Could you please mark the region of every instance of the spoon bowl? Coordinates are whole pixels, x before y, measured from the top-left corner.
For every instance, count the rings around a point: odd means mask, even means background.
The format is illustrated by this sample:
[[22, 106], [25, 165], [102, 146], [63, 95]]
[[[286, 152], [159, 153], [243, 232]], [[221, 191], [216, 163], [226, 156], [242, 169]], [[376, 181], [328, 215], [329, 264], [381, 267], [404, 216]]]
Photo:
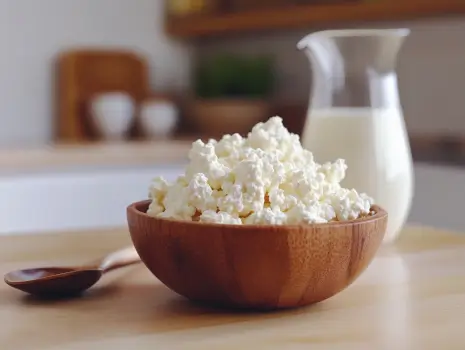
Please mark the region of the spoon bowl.
[[91, 287], [99, 281], [103, 274], [114, 269], [126, 266], [140, 262], [140, 259], [133, 247], [130, 247], [111, 254], [97, 263], [92, 264], [88, 267], [48, 267], [24, 269], [9, 272], [4, 277], [5, 283], [14, 288], [27, 293], [41, 297], [69, 296], [78, 295]]
[[12, 287], [27, 293], [42, 297], [49, 296], [65, 296], [79, 294], [86, 290], [99, 281], [103, 273], [100, 269], [90, 269], [86, 270], [82, 269], [49, 267], [44, 268], [38, 268], [19, 270], [10, 272], [5, 275], [5, 282]]

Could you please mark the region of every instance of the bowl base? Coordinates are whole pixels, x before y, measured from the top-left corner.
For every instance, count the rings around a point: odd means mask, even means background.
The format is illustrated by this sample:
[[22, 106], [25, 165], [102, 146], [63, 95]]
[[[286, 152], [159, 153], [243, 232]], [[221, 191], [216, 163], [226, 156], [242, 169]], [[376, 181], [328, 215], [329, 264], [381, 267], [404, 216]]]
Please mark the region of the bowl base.
[[293, 310], [300, 309], [313, 306], [320, 303], [324, 301], [308, 303], [304, 304], [299, 304], [290, 306], [286, 305], [245, 305], [223, 302], [214, 302], [206, 300], [197, 299], [193, 299], [185, 297], [192, 304], [203, 308], [212, 310], [219, 311], [238, 313], [268, 313]]

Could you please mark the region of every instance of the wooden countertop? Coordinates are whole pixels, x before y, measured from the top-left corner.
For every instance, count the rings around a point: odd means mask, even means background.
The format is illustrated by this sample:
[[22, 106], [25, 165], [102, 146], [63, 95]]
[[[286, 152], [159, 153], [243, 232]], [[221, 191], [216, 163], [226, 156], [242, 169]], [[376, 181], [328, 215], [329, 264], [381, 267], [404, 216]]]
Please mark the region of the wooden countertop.
[[[81, 299], [50, 302], [39, 301], [26, 296], [4, 284], [0, 287], [1, 298], [0, 309], [0, 349], [87, 350], [108, 348], [113, 350], [150, 349], [318, 349], [403, 349], [435, 350], [441, 347], [448, 349], [463, 349], [465, 338], [462, 322], [465, 314], [465, 235], [461, 236], [426, 228], [408, 228], [395, 245], [383, 247], [366, 272], [350, 287], [336, 296], [322, 303], [302, 309], [271, 313], [238, 313], [206, 309], [188, 302], [163, 286], [141, 265], [113, 272]], [[85, 232], [54, 235], [0, 237], [0, 268], [2, 273], [18, 268], [57, 261], [64, 263], [92, 260], [109, 251], [130, 244], [129, 236], [124, 229], [102, 232]]]
[[180, 138], [171, 140], [148, 142], [144, 141], [119, 143], [61, 144], [41, 148], [21, 149], [10, 149], [0, 150], [0, 170], [27, 171], [47, 170], [54, 168], [98, 166], [101, 167], [108, 166], [153, 165], [158, 163], [166, 164], [183, 162], [187, 160], [187, 155], [194, 138]]

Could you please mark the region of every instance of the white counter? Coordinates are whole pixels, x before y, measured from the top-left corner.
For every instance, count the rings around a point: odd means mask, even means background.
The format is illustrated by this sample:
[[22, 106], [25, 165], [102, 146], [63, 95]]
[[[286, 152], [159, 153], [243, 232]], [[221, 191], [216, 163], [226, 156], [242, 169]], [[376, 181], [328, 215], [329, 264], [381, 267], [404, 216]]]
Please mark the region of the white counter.
[[[68, 171], [49, 173], [35, 173], [0, 177], [0, 234], [74, 230], [122, 226], [126, 224], [125, 208], [131, 202], [147, 198], [149, 181], [156, 175], [162, 175], [169, 179], [173, 179], [182, 171], [183, 163], [169, 165], [96, 168], [88, 168], [84, 171]], [[465, 197], [465, 169], [416, 164], [415, 169], [416, 186], [414, 200], [409, 222], [455, 230], [465, 231], [465, 216], [462, 212], [462, 204]]]
[[409, 220], [410, 223], [420, 224], [463, 232], [465, 228], [465, 215], [464, 211], [465, 189], [465, 167], [450, 167], [434, 165], [420, 164], [415, 164], [415, 194]]
[[81, 171], [68, 171], [49, 173], [33, 173], [0, 177], [0, 234], [40, 232], [121, 226], [126, 224], [126, 206], [132, 202], [148, 198], [148, 186], [153, 177], [161, 175], [168, 179], [175, 179], [183, 170], [183, 164], [146, 167], [120, 167], [88, 169]]

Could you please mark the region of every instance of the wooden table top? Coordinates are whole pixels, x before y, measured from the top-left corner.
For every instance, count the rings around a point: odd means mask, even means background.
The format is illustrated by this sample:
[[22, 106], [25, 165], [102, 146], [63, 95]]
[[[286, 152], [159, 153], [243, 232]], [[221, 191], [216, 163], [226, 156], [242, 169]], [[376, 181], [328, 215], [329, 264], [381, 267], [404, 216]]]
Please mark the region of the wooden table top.
[[[428, 228], [407, 228], [396, 245], [382, 247], [377, 257], [363, 275], [350, 287], [336, 296], [319, 304], [301, 309], [268, 313], [238, 313], [207, 309], [191, 304], [162, 285], [141, 264], [111, 273], [82, 298], [65, 301], [40, 301], [27, 296], [3, 283], [0, 288], [0, 349], [86, 350], [107, 348], [112, 350], [143, 349], [295, 349], [392, 350], [415, 349], [424, 350], [444, 348], [449, 349], [464, 349], [465, 339], [465, 237]], [[52, 235], [0, 237], [0, 267], [2, 275], [10, 270], [45, 263], [70, 263], [90, 261], [131, 242], [125, 229], [104, 232], [87, 232]]]

